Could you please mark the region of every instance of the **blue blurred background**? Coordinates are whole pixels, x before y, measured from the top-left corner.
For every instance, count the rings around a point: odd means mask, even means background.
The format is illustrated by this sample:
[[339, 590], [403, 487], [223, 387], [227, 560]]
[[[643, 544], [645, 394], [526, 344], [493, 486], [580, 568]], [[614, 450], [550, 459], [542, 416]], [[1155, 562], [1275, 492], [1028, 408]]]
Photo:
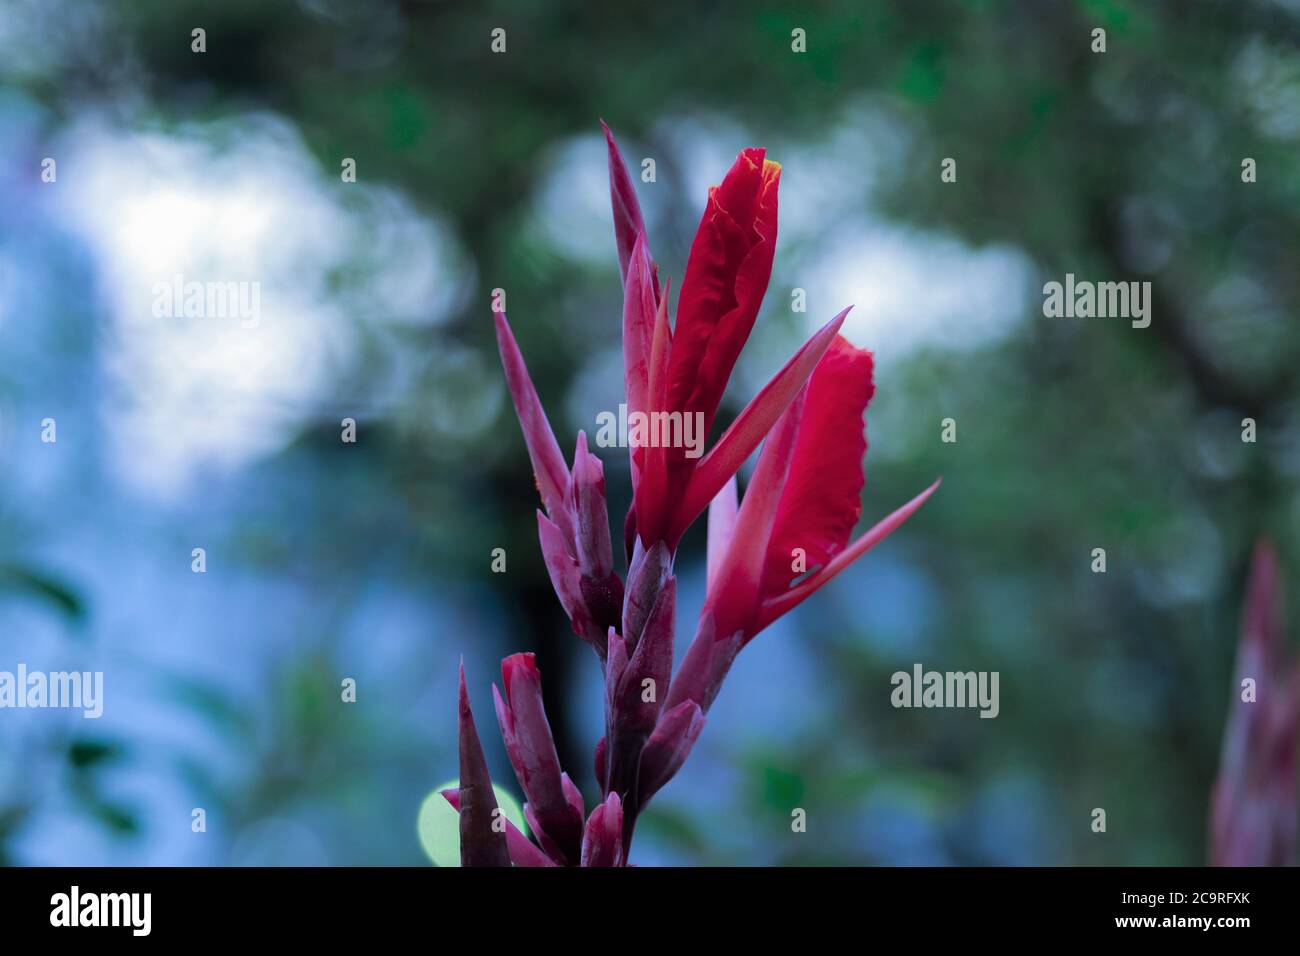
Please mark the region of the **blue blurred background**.
[[[431, 789], [455, 776], [455, 672], [462, 654], [495, 782], [519, 795], [495, 728], [489, 687], [504, 654], [537, 651], [563, 763], [593, 803], [592, 751], [602, 725], [599, 668], [565, 623], [537, 551], [534, 486], [494, 349], [488, 303], [498, 287], [564, 450], [621, 398], [620, 296], [599, 117], [611, 123], [634, 170], [653, 157], [657, 181], [638, 184], [660, 273], [678, 279], [706, 193], [743, 146], [763, 144], [782, 165], [780, 240], [768, 297], [723, 409], [733, 415], [811, 331], [852, 303], [845, 335], [876, 353], [878, 393], [870, 409], [864, 528], [944, 474], [941, 492], [901, 531], [742, 654], [686, 767], [641, 818], [633, 861], [643, 864], [1186, 864], [1204, 861], [1206, 810], [1229, 693], [1244, 568], [1255, 536], [1267, 532], [1297, 569], [1300, 250], [1300, 7], [1287, 0], [747, 4], [741, 9], [675, 1], [618, 11], [577, 2], [0, 0], [0, 667], [104, 671], [103, 719], [57, 710], [0, 710], [0, 861], [13, 864], [421, 864], [416, 812]], [[891, 709], [889, 675], [919, 662], [932, 669], [1000, 671], [1001, 715]], [[1153, 324], [1043, 318], [1041, 286], [1066, 275], [1153, 282]], [[260, 322], [154, 316], [154, 286], [178, 276], [259, 283]], [[703, 600], [702, 526], [680, 551], [679, 652]], [[628, 506], [626, 455], [602, 448], [615, 528]], [[1107, 808], [1108, 833], [1090, 832], [1092, 808]], [[807, 809], [807, 833], [791, 833], [791, 808]], [[942, 158], [957, 159], [957, 183], [939, 181]], [[507, 52], [489, 51], [493, 28], [507, 29]], [[1257, 160], [1258, 181], [1241, 182], [1242, 157]], [[489, 570], [496, 547], [507, 549], [507, 574]], [[1093, 548], [1107, 549], [1107, 573], [1092, 573]], [[1091, 52], [1093, 28], [1107, 30], [1107, 52]], [[1244, 417], [1258, 422], [1258, 442], [1241, 441]], [[341, 442], [342, 419], [357, 421], [357, 442]], [[956, 421], [957, 442], [940, 441], [942, 419]], [[192, 832], [192, 809], [206, 809], [207, 832]], [[807, 313], [790, 310], [793, 289], [806, 290]]]

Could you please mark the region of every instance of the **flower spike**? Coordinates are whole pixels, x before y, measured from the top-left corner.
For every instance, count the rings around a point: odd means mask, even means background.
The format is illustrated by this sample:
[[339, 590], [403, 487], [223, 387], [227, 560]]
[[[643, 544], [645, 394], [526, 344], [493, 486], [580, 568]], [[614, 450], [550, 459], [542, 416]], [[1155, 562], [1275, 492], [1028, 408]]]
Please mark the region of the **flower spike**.
[[[537, 512], [539, 543], [552, 584], [576, 634], [596, 649], [604, 675], [605, 729], [593, 756], [602, 799], [585, 820], [583, 798], [560, 765], [542, 703], [540, 676], [531, 653], [507, 657], [493, 698], [506, 747], [525, 797], [524, 814], [541, 848], [509, 824], [489, 842], [480, 822], [496, 807], [461, 679], [461, 789], [445, 795], [461, 812], [464, 860], [527, 865], [625, 866], [638, 814], [683, 764], [701, 734], [708, 711], [737, 655], [749, 641], [903, 524], [934, 493], [939, 481], [850, 543], [861, 509], [864, 413], [874, 392], [872, 355], [840, 336], [848, 308], [812, 335], [728, 426], [710, 450], [704, 448], [733, 369], [755, 323], [770, 278], [776, 243], [780, 167], [760, 148], [743, 149], [721, 183], [710, 190], [680, 286], [674, 323], [667, 281], [661, 289], [633, 179], [609, 129], [604, 122], [614, 234], [624, 295], [621, 322], [625, 399], [629, 418], [631, 501], [623, 527], [627, 583], [615, 572], [603, 467], [579, 431], [571, 469], [566, 465], [504, 314], [494, 314], [498, 346], [544, 508]], [[674, 567], [678, 542], [707, 507], [708, 525], [706, 596], [693, 639], [673, 674], [677, 587]], [[743, 498], [738, 496], [737, 471], [762, 446]]]

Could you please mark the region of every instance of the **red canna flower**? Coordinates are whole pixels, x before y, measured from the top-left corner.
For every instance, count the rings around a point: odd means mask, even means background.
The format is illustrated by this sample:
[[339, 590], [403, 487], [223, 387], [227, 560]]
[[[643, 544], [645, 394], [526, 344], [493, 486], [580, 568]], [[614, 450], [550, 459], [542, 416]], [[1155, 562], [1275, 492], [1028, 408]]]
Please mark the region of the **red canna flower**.
[[[503, 365], [545, 510], [538, 513], [540, 543], [551, 580], [576, 634], [595, 648], [606, 678], [605, 732], [594, 757], [603, 800], [583, 823], [583, 798], [560, 767], [542, 705], [540, 675], [530, 654], [514, 654], [502, 663], [504, 693], [494, 689], [498, 718], [512, 765], [528, 800], [524, 812], [541, 848], [499, 817], [461, 678], [461, 789], [443, 794], [460, 813], [463, 863], [478, 864], [625, 866], [637, 815], [651, 797], [679, 770], [702, 730], [706, 713], [738, 651], [770, 622], [789, 611], [903, 523], [934, 492], [938, 482], [849, 544], [860, 513], [864, 412], [874, 390], [871, 355], [838, 336], [846, 309], [804, 343], [701, 458], [672, 443], [637, 442], [629, 449], [634, 499], [625, 524], [627, 583], [614, 571], [602, 467], [580, 431], [571, 469], [561, 454], [504, 314], [493, 316]], [[780, 168], [759, 149], [744, 149], [720, 185], [712, 189], [690, 253], [674, 325], [669, 322], [669, 286], [660, 286], [632, 181], [606, 126], [615, 237], [624, 289], [623, 330], [624, 374], [628, 412], [699, 421], [701, 442], [711, 427], [728, 380], [754, 323], [771, 272], [776, 236]], [[676, 676], [672, 674], [676, 603], [675, 553], [681, 535], [708, 507], [708, 596], [694, 640]], [[764, 446], [742, 505], [737, 501], [735, 473], [761, 442]]]
[[1210, 855], [1212, 866], [1278, 866], [1297, 863], [1300, 804], [1297, 793], [1297, 761], [1300, 744], [1300, 661], [1286, 661], [1276, 556], [1270, 544], [1261, 541], [1254, 551], [1236, 665], [1236, 679], [1223, 744], [1219, 776], [1212, 793]]
[[[708, 434], [733, 367], [750, 333], [769, 280], [775, 248], [780, 167], [759, 148], [743, 150], [721, 184], [713, 188], [692, 245], [677, 310], [677, 326], [669, 329], [666, 292], [661, 298], [656, 268], [651, 260], [640, 210], [625, 164], [610, 131], [606, 128], [615, 226], [625, 293], [623, 320], [625, 383], [629, 412], [698, 417], [701, 436]], [[634, 492], [633, 505], [625, 525], [625, 547], [631, 556], [638, 541], [647, 548], [661, 539], [673, 551], [683, 533], [754, 450], [803, 385], [843, 322], [847, 309], [816, 333], [742, 412], [707, 455], [692, 459], [682, 447], [643, 446], [630, 449]]]
[[905, 521], [938, 488], [938, 481], [850, 544], [848, 539], [859, 517], [866, 441], [863, 426], [864, 412], [874, 392], [872, 355], [837, 335], [807, 385], [770, 433], [738, 511], [734, 478], [710, 506], [707, 594], [698, 632], [674, 681], [668, 707], [691, 699], [707, 712], [737, 652], [764, 628], [799, 604]]

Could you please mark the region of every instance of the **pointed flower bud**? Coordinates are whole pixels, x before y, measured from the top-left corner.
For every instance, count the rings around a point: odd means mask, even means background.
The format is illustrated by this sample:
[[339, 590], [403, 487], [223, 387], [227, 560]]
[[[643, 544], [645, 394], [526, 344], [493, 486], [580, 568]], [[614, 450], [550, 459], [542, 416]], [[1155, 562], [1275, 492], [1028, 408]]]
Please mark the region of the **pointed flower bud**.
[[605, 802], [595, 809], [587, 821], [582, 846], [581, 865], [585, 867], [618, 867], [624, 864], [622, 837], [623, 823], [622, 805], [618, 794], [610, 793]]
[[511, 862], [504, 828], [497, 823], [499, 811], [484, 754], [474, 724], [462, 662], [460, 668], [458, 697], [460, 772], [459, 794], [460, 798], [459, 815], [462, 866], [509, 866]]
[[613, 569], [613, 560], [603, 468], [599, 458], [588, 451], [585, 432], [579, 431], [571, 482], [573, 509], [577, 524], [576, 555], [581, 574], [579, 589], [586, 611], [595, 629], [602, 631], [618, 623], [623, 599], [623, 582]]
[[505, 658], [502, 663], [502, 683], [505, 689], [504, 696], [494, 684], [493, 691], [497, 716], [510, 760], [534, 818], [539, 840], [557, 862], [575, 863], [579, 854], [583, 821], [580, 811], [575, 812], [563, 783], [563, 777], [549, 724], [543, 706], [540, 672], [531, 653], [520, 653]]

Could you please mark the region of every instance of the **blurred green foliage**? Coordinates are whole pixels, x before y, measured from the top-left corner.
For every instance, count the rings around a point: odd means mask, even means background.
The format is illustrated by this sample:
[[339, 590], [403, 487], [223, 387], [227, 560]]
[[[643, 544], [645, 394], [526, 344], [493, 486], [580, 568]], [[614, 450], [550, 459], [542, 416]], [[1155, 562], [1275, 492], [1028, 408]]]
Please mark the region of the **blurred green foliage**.
[[[328, 177], [351, 155], [364, 181], [388, 183], [449, 218], [475, 270], [466, 302], [441, 328], [404, 331], [405, 349], [430, 361], [403, 404], [368, 430], [365, 464], [341, 461], [331, 419], [282, 454], [319, 478], [324, 507], [329, 523], [302, 519], [302, 537], [242, 528], [251, 565], [272, 568], [302, 543], [347, 569], [358, 529], [414, 522], [402, 573], [502, 607], [511, 630], [454, 637], [464, 642], [539, 652], [565, 765], [589, 769], [592, 728], [576, 727], [578, 668], [591, 668], [554, 602], [536, 546], [529, 464], [505, 403], [488, 429], [451, 437], [429, 426], [428, 410], [459, 400], [431, 363], [441, 349], [468, 348], [496, 375], [487, 305], [492, 288], [508, 288], [518, 336], [563, 447], [586, 421], [571, 420], [563, 400], [593, 353], [617, 348], [619, 299], [613, 249], [600, 267], [551, 247], [530, 220], [549, 151], [607, 119], [621, 138], [660, 158], [662, 213], [652, 242], [662, 269], [678, 277], [703, 196], [685, 192], [670, 140], [676, 123], [733, 124], [766, 143], [836, 148], [830, 133], [865, 102], [904, 136], [861, 205], [840, 216], [878, 215], [982, 248], [1001, 243], [1022, 251], [1045, 281], [1068, 273], [1153, 283], [1153, 326], [1043, 319], [1036, 295], [1007, 339], [964, 349], [938, 342], [888, 369], [872, 411], [895, 430], [871, 433], [891, 454], [869, 459], [865, 517], [879, 516], [942, 473], [943, 489], [887, 547], [926, 583], [902, 651], [880, 640], [880, 609], [856, 604], [849, 586], [795, 620], [825, 692], [800, 704], [814, 715], [795, 742], [717, 742], [740, 782], [732, 826], [768, 842], [775, 863], [893, 862], [908, 854], [863, 846], [825, 822], [909, 814], [931, 829], [939, 859], [961, 862], [1192, 864], [1203, 862], [1207, 799], [1216, 768], [1247, 555], [1258, 535], [1274, 537], [1293, 585], [1300, 576], [1297, 407], [1300, 366], [1300, 12], [1285, 2], [1019, 0], [628, 5], [552, 2], [144, 1], [101, 5], [99, 33], [66, 43], [53, 69], [10, 80], [49, 111], [50, 133], [92, 103], [125, 110], [126, 92], [143, 98], [148, 121], [163, 130], [248, 110], [271, 109], [294, 122]], [[385, 772], [382, 752], [368, 754], [369, 729], [341, 719], [331, 696], [337, 668], [325, 651], [272, 677], [281, 708], [268, 720], [196, 683], [178, 692], [246, 754], [248, 774], [236, 788], [199, 765], [185, 771], [235, 831], [315, 795], [340, 808], [367, 797], [359, 779]], [[920, 658], [935, 666], [1000, 670], [1004, 703], [996, 722], [888, 708], [888, 674]], [[736, 863], [716, 821], [663, 799], [644, 817], [643, 830], [683, 861]], [[59, 576], [6, 564], [0, 588], [41, 597], [78, 628], [95, 629], [94, 613]], [[114, 743], [71, 743], [72, 792], [103, 763], [132, 759]], [[430, 786], [453, 764], [454, 709], [442, 701], [445, 752], [428, 756]], [[799, 338], [775, 288], [763, 317], [786, 348]], [[512, 556], [508, 588], [486, 578], [485, 554], [500, 545]], [[93, 801], [103, 823], [125, 833], [137, 827], [128, 809]], [[627, 506], [626, 473], [607, 463], [615, 522]], [[809, 809], [808, 839], [789, 839], [789, 807]], [[0, 853], [22, 805], [0, 805]], [[510, 52], [490, 54], [489, 30], [506, 26]], [[1089, 811], [1107, 807], [1110, 833], [1090, 833]], [[188, 52], [193, 26], [207, 28], [208, 54]], [[941, 158], [958, 158], [958, 183], [939, 182]], [[939, 421], [956, 418], [960, 440], [940, 443]], [[1107, 548], [1108, 573], [1090, 573], [1092, 548]], [[699, 529], [688, 537], [681, 566], [699, 560]], [[807, 30], [808, 53], [790, 53], [792, 28]], [[1244, 417], [1259, 422], [1258, 443], [1240, 442]], [[1107, 29], [1107, 52], [1090, 52], [1090, 31]], [[1240, 181], [1244, 156], [1257, 160], [1258, 182]], [[408, 840], [413, 809], [389, 821]], [[365, 861], [365, 833], [343, 842]], [[491, 727], [488, 700], [478, 699], [480, 727]]]

